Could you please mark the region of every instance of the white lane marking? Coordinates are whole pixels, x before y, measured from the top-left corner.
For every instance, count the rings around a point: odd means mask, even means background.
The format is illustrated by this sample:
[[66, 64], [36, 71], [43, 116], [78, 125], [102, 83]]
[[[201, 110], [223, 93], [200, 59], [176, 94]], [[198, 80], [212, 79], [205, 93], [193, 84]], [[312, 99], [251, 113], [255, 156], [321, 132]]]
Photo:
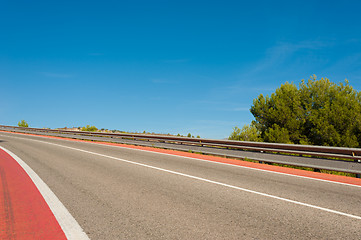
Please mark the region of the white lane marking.
[[295, 177], [307, 179], [324, 182], [337, 184], [355, 187], [361, 188], [361, 185], [358, 185], [340, 182], [335, 181], [316, 178], [298, 175], [291, 174], [289, 173], [285, 173], [269, 170], [261, 169], [250, 167], [238, 165], [235, 165], [230, 163], [226, 163], [209, 160], [192, 157], [183, 156], [179, 155], [175, 155], [167, 153], [164, 153], [147, 150], [133, 148], [122, 146], [109, 145], [100, 143], [101, 144], [94, 142], [90, 142], [88, 143], [102, 145], [112, 147], [118, 147], [132, 150], [141, 151], [149, 153], [152, 153], [176, 157], [189, 159], [206, 162], [217, 164], [224, 165], [241, 168], [270, 173]]
[[354, 215], [334, 210], [322, 207], [293, 200], [273, 195], [255, 191], [248, 189], [239, 187], [232, 185], [219, 182], [199, 177], [183, 173], [170, 170], [149, 165], [132, 161], [119, 158], [111, 156], [85, 150], [66, 146], [58, 144], [46, 142], [38, 140], [32, 139], [24, 139], [29, 140], [60, 147], [73, 150], [82, 152], [98, 156], [128, 163], [161, 171], [181, 176], [189, 178], [222, 186], [254, 194], [283, 201], [291, 203], [298, 205], [316, 209], [323, 211], [340, 215], [359, 220], [361, 220], [361, 216]]
[[[124, 146], [120, 146], [104, 144], [102, 143], [108, 143], [106, 142], [82, 142], [80, 143], [84, 143], [100, 145], [111, 147], [119, 148], [123, 148], [131, 150], [140, 151], [157, 154], [171, 156], [175, 157], [195, 160], [200, 161], [217, 164], [246, 169], [257, 171], [265, 172], [269, 173], [282, 175], [300, 178], [305, 179], [330, 183], [343, 185], [361, 188], [361, 185], [358, 185], [347, 183], [323, 179], [311, 177], [292, 174], [288, 173], [284, 173], [276, 171], [261, 169], [250, 167], [238, 165], [227, 163], [218, 162], [210, 160], [203, 159], [192, 157], [183, 156], [170, 154], [168, 153], [164, 153], [147, 150], [132, 148]], [[20, 139], [28, 140], [28, 138], [24, 138], [12, 136], [5, 135], [7, 137], [19, 138]], [[36, 136], [32, 135], [32, 136], [42, 138], [46, 138], [49, 136], [42, 135]], [[71, 141], [66, 138], [62, 139], [56, 139], [58, 140]], [[0, 135], [0, 136], [4, 136], [4, 135]]]
[[20, 158], [10, 151], [1, 146], [0, 148], [6, 152], [19, 163], [19, 164], [25, 171], [31, 179], [45, 200], [57, 220], [63, 231], [68, 239], [75, 240], [89, 240], [89, 238], [77, 222], [62, 203], [60, 201], [57, 197], [40, 177]]

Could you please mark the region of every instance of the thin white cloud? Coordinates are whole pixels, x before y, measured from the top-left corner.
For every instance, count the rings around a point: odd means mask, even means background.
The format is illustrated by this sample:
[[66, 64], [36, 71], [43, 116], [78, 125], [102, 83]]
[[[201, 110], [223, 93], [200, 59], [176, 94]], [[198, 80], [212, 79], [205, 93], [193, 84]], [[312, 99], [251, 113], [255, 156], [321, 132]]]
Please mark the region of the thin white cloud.
[[349, 80], [351, 85], [356, 89], [361, 89], [361, 56], [361, 52], [357, 52], [353, 54], [339, 59], [338, 61], [324, 69], [322, 69], [322, 75], [321, 75], [317, 77], [325, 77], [330, 78], [331, 81], [336, 82], [342, 82], [346, 79]]
[[274, 46], [266, 50], [265, 57], [261, 60], [252, 68], [250, 70], [247, 74], [252, 74], [266, 70], [278, 65], [285, 63], [289, 57], [293, 56], [296, 52], [304, 50], [316, 50], [334, 46], [334, 43], [330, 42], [323, 41], [319, 41], [304, 41], [296, 43], [281, 42]]
[[334, 64], [327, 69], [326, 70], [330, 72], [332, 72], [333, 69], [348, 69], [353, 68], [358, 71], [360, 69], [361, 65], [361, 52], [358, 52], [346, 57], [342, 58]]
[[[250, 64], [242, 69], [235, 75], [233, 84], [227, 86], [223, 86], [223, 89], [217, 89], [218, 91], [222, 91], [229, 94], [234, 94], [254, 92], [257, 93], [261, 92], [264, 93], [269, 93], [274, 91], [278, 88], [280, 83], [302, 80], [303, 75], [299, 80], [296, 74], [298, 74], [300, 69], [299, 60], [304, 66], [302, 67], [307, 67], [309, 63], [308, 58], [313, 55], [311, 53], [320, 49], [329, 48], [335, 45], [333, 42], [327, 41], [313, 40], [315, 41], [303, 41], [294, 43], [284, 42], [280, 42], [264, 51], [264, 57], [258, 61]], [[309, 51], [306, 56], [302, 56], [301, 58], [292, 59], [294, 56], [303, 51]], [[323, 59], [317, 59], [317, 61], [326, 61]], [[306, 74], [313, 74], [313, 72], [309, 73], [303, 73]], [[262, 85], [257, 85], [257, 83], [262, 83]]]
[[350, 38], [352, 39], [347, 39], [346, 42], [346, 44], [354, 43], [358, 43], [356, 44], [361, 43], [361, 39], [355, 38]]

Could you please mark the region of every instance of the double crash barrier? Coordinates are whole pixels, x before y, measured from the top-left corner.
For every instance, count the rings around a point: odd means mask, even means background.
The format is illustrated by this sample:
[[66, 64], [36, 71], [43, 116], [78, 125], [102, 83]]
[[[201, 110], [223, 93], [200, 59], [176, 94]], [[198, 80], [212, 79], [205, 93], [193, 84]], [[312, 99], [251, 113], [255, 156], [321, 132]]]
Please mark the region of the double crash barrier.
[[0, 125], [0, 130], [14, 132], [19, 132], [37, 134], [97, 141], [114, 142], [156, 147], [216, 155], [228, 157], [254, 160], [265, 163], [273, 163], [312, 168], [319, 172], [320, 169], [334, 171], [352, 173], [359, 178], [361, 173], [361, 148], [355, 148], [333, 147], [287, 144], [224, 140], [194, 138], [165, 135], [148, 134], [128, 133], [114, 133], [100, 132], [74, 131], [59, 129], [54, 129], [19, 127]]

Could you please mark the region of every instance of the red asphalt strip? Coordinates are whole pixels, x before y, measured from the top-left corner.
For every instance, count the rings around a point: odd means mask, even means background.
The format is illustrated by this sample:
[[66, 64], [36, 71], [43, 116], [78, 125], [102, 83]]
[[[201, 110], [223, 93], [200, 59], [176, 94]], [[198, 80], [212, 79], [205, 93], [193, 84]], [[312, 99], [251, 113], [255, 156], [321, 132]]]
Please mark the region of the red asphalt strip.
[[[101, 142], [91, 141], [94, 143], [106, 145], [109, 145], [127, 148], [143, 150], [153, 152], [163, 153], [172, 155], [181, 156], [210, 161], [234, 165], [275, 172], [288, 174], [298, 176], [311, 178], [329, 181], [354, 185], [361, 186], [361, 179], [350, 177], [345, 176], [335, 175], [324, 173], [314, 172], [303, 170], [290, 168], [257, 163], [244, 161], [240, 160], [214, 156], [197, 154], [193, 153], [178, 151], [174, 150], [162, 149], [124, 144]], [[81, 142], [89, 142], [89, 141], [74, 139], [59, 137], [39, 135], [34, 134], [20, 133], [15, 134], [29, 135], [48, 138], [52, 138], [72, 141]], [[4, 132], [13, 133], [15, 132], [4, 131], [0, 131], [0, 132]]]
[[2, 149], [0, 149], [0, 239], [50, 239], [54, 240], [67, 239], [64, 233], [48, 205], [34, 183], [22, 167], [18, 163], [18, 162]]

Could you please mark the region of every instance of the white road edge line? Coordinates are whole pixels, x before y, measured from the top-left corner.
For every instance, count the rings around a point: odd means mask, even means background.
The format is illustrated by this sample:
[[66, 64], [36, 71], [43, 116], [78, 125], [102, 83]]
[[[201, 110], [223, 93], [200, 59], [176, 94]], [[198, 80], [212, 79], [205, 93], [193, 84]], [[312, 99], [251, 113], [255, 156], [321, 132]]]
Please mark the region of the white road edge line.
[[[157, 154], [171, 156], [182, 158], [189, 159], [206, 162], [223, 165], [227, 165], [228, 166], [241, 168], [270, 173], [294, 177], [318, 181], [330, 183], [343, 185], [361, 188], [361, 185], [357, 185], [353, 184], [340, 182], [336, 181], [328, 180], [317, 178], [298, 175], [288, 173], [284, 173], [270, 170], [260, 169], [251, 167], [236, 165], [228, 163], [225, 163], [208, 160], [192, 157], [183, 156], [164, 153], [133, 148], [122, 146], [103, 144], [103, 142], [82, 142], [83, 143], [93, 144], [111, 147], [119, 148], [123, 148], [131, 150], [140, 151]], [[7, 136], [5, 137], [10, 137], [28, 140], [27, 138], [23, 138], [19, 137], [4, 135]], [[48, 136], [43, 135], [39, 135], [35, 136], [33, 135], [32, 136], [41, 138], [45, 138]], [[71, 141], [66, 138], [62, 139], [56, 139], [58, 140]], [[31, 139], [35, 141], [39, 141], [41, 140], [37, 140]], [[1, 135], [0, 136], [5, 136]]]
[[66, 146], [58, 144], [46, 142], [38, 140], [32, 139], [25, 139], [28, 140], [35, 141], [47, 144], [65, 148], [86, 153], [98, 156], [112, 159], [132, 164], [149, 168], [169, 173], [185, 177], [218, 185], [238, 190], [259, 195], [262, 196], [279, 200], [291, 203], [298, 205], [316, 209], [323, 211], [340, 215], [359, 220], [361, 220], [361, 216], [354, 215], [334, 210], [322, 207], [293, 200], [276, 196], [274, 195], [264, 193], [255, 191], [248, 189], [239, 187], [232, 185], [219, 182], [195, 176], [182, 173], [153, 166], [136, 162], [131, 161], [119, 158], [98, 153], [76, 148]]
[[41, 178], [20, 158], [10, 151], [1, 146], [0, 145], [0, 149], [1, 149], [8, 153], [11, 157], [15, 159], [28, 175], [36, 186], [50, 208], [63, 231], [68, 239], [73, 240], [89, 240], [89, 238], [74, 218], [60, 201], [57, 197]]

